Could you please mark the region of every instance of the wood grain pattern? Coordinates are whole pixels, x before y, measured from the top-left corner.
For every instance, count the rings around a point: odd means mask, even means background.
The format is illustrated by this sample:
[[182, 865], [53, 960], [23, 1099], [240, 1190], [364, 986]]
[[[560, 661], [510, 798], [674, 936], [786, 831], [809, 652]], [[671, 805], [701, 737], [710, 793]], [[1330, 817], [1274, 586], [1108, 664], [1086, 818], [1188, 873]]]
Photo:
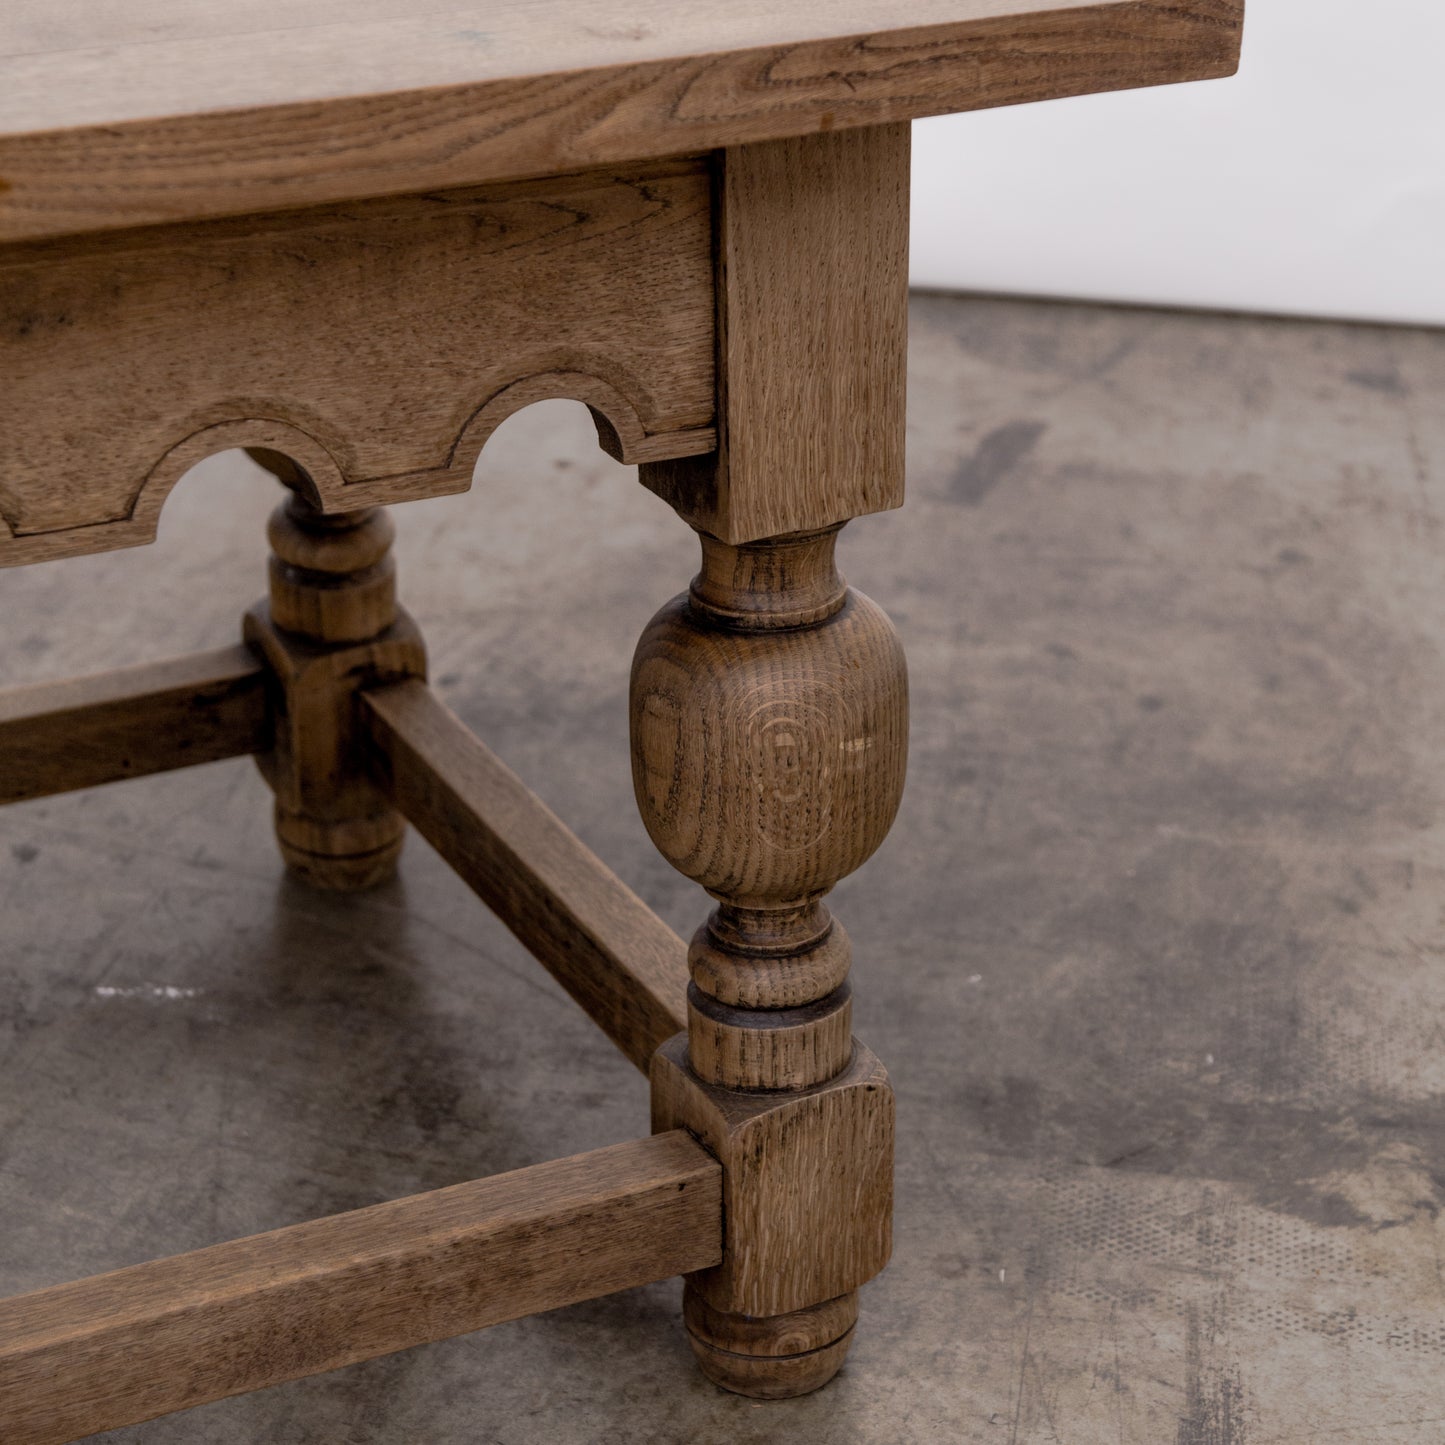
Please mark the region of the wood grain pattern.
[[752, 1095], [699, 1082], [689, 1067], [686, 1039], [680, 1036], [663, 1045], [653, 1064], [653, 1126], [656, 1132], [684, 1128], [697, 1137], [722, 1165], [725, 1232], [723, 1261], [695, 1275], [690, 1282], [714, 1310], [758, 1319], [808, 1309], [853, 1291], [884, 1268], [890, 1253], [894, 1109], [886, 1072], [873, 1054], [858, 1044], [848, 1066], [833, 1079], [802, 1092]]
[[238, 645], [78, 679], [0, 690], [0, 805], [261, 751], [271, 746], [271, 727], [262, 662], [251, 649]]
[[708, 455], [643, 465], [640, 478], [698, 529], [731, 544], [817, 529], [902, 504], [904, 474], [910, 128], [898, 123], [854, 131], [799, 137], [727, 149], [718, 158], [715, 188], [718, 313], [717, 451]]
[[633, 1063], [646, 1072], [656, 1046], [685, 1026], [686, 945], [607, 869], [422, 682], [409, 682], [364, 693], [362, 700], [378, 759], [378, 773], [395, 805], [532, 952]]
[[[852, 995], [847, 982], [829, 994], [792, 1008], [750, 1009], [721, 1004], [694, 983], [688, 993], [689, 1066], [700, 1080], [749, 1091], [807, 1088], [837, 1075], [840, 1063], [850, 1056], [852, 1044]], [[786, 964], [772, 972], [793, 972]], [[711, 944], [704, 927], [702, 939]]]
[[186, 469], [213, 452], [242, 445], [288, 456], [303, 467], [312, 499], [331, 512], [466, 490], [485, 438], [514, 410], [548, 395], [576, 398], [593, 408], [603, 445], [628, 462], [713, 448], [714, 307], [708, 167], [696, 159], [591, 175], [42, 244], [0, 248], [0, 564], [10, 565], [151, 541], [163, 500]]
[[[827, 7], [695, 0], [499, 0], [422, 14], [402, 0], [152, 0], [97, 12], [12, 0], [0, 26], [0, 566], [149, 541], [168, 490], [193, 463], [221, 448], [249, 446], [302, 493], [272, 523], [271, 601], [248, 614], [246, 636], [263, 659], [192, 674], [182, 665], [0, 698], [0, 751], [17, 797], [261, 747], [287, 861], [326, 887], [361, 887], [391, 869], [407, 815], [653, 1082], [655, 1138], [0, 1302], [0, 1438], [10, 1445], [58, 1441], [684, 1271], [687, 1330], [708, 1376], [765, 1399], [816, 1389], [839, 1368], [853, 1335], [858, 1287], [885, 1264], [890, 1240], [894, 1100], [880, 1064], [850, 1039], [849, 943], [821, 900], [882, 841], [898, 805], [906, 750], [906, 681], [898, 641], [881, 610], [844, 587], [831, 562], [836, 523], [901, 501], [908, 121], [921, 115], [1227, 74], [1236, 66], [1244, 0], [928, 0], [832, 1]], [[650, 912], [428, 692], [420, 634], [396, 608], [383, 503], [464, 490], [489, 432], [522, 404], [568, 395], [591, 407], [601, 442], [705, 533], [703, 573], [647, 630], [633, 672], [634, 777], [647, 828], [669, 859], [720, 899], [688, 951]]]
[[[863, 863], [887, 835], [901, 796], [907, 756], [907, 667], [896, 632], [881, 608], [836, 577], [831, 531], [807, 551], [793, 540], [736, 547], [737, 590], [757, 598], [760, 580], [768, 577], [777, 627], [742, 601], [731, 604], [732, 613], [753, 612], [745, 627], [728, 620], [698, 587], [670, 601], [647, 625], [634, 656], [631, 691], [634, 791], [651, 838], [670, 863], [709, 891], [744, 909], [773, 913], [810, 903]], [[820, 570], [834, 579], [831, 615], [804, 627], [791, 620], [823, 590], [815, 577]], [[755, 556], [787, 550], [796, 569], [756, 561]]]
[[338, 646], [370, 640], [393, 625], [397, 618], [395, 562], [391, 554], [395, 528], [384, 508], [328, 515], [317, 512], [300, 494], [275, 508], [266, 526], [271, 552], [268, 567], [270, 613], [274, 624], [288, 633], [322, 644]]
[[684, 1288], [684, 1318], [691, 1343], [710, 1378], [735, 1392], [763, 1399], [792, 1398], [826, 1384], [840, 1368], [851, 1344], [858, 1314], [857, 1290], [802, 1310], [756, 1319], [713, 1309], [691, 1281]]
[[0, 1301], [0, 1437], [9, 1445], [48, 1445], [707, 1266], [720, 1257], [720, 1169], [687, 1134], [678, 1131], [344, 1214]]
[[586, 7], [513, 0], [418, 11], [399, 0], [253, 0], [236, 6], [163, 0], [72, 18], [39, 0], [13, 0], [0, 14], [0, 240], [281, 208], [558, 172], [1039, 99], [1226, 75], [1236, 67], [1244, 0], [915, 0], [902, 10], [891, 0], [831, 0], [826, 7], [739, 0], [721, 7], [701, 0], [588, 0]]
[[760, 1398], [781, 1398], [817, 1389], [835, 1374], [849, 1349], [858, 1286], [887, 1260], [891, 1205], [892, 1095], [881, 1069], [851, 1038], [850, 946], [821, 900], [839, 879], [862, 864], [887, 833], [901, 797], [907, 749], [907, 684], [902, 649], [885, 613], [844, 584], [833, 559], [838, 526], [734, 546], [703, 535], [703, 567], [686, 594], [664, 607], [645, 630], [634, 658], [630, 704], [634, 788], [647, 831], [667, 859], [720, 901], [689, 948], [688, 1031], [660, 1049], [653, 1066], [654, 1128], [687, 1127], [716, 1152], [724, 1169], [727, 1233], [723, 1264], [689, 1281], [684, 1307], [692, 1346], [706, 1376], [725, 1388]]
[[774, 1012], [791, 1011], [836, 994], [846, 983], [851, 965], [851, 943], [844, 929], [821, 902], [815, 901], [795, 910], [746, 910], [735, 907], [719, 908], [695, 936], [689, 949], [689, 968], [698, 991], [718, 1004]]
[[372, 781], [356, 698], [362, 687], [426, 674], [426, 654], [418, 628], [396, 605], [391, 521], [381, 509], [324, 516], [296, 493], [274, 510], [267, 531], [274, 551], [269, 565], [270, 599], [251, 608], [243, 619], [244, 637], [267, 661], [275, 723], [272, 749], [257, 755], [258, 766], [275, 794], [274, 821], [279, 848], [290, 870], [312, 886], [336, 892], [359, 892], [392, 877], [404, 841], [405, 821]]

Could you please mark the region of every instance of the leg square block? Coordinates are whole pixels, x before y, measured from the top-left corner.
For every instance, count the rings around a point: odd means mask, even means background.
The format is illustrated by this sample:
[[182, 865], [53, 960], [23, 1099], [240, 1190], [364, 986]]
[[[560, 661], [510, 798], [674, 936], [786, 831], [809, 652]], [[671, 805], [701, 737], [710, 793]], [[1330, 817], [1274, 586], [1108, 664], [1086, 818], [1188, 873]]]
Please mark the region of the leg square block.
[[742, 1092], [705, 1084], [688, 1068], [686, 1035], [678, 1034], [657, 1050], [652, 1067], [653, 1132], [686, 1128], [718, 1159], [723, 1169], [724, 1257], [720, 1264], [689, 1277], [693, 1291], [715, 1309], [759, 1318], [806, 1309], [849, 1293], [881, 1271], [890, 1257], [895, 1099], [884, 1067], [872, 1052], [856, 1042], [851, 1064], [833, 1079], [800, 1092]]
[[367, 887], [390, 875], [402, 841], [404, 821], [373, 783], [366, 765], [365, 740], [358, 720], [356, 694], [363, 688], [426, 675], [425, 649], [417, 625], [399, 608], [391, 625], [369, 640], [339, 646], [320, 642], [278, 627], [264, 601], [245, 614], [244, 638], [262, 655], [270, 676], [275, 741], [271, 752], [257, 754], [257, 763], [274, 793], [278, 841], [288, 865], [314, 885], [345, 892]]

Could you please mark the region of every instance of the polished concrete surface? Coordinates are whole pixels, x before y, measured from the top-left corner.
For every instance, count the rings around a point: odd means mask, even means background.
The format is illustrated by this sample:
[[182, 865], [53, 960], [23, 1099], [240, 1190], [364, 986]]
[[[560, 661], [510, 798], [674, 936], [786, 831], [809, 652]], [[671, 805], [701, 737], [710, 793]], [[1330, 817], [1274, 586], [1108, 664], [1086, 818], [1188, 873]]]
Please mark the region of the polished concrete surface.
[[[908, 507], [849, 527], [842, 565], [899, 622], [914, 669], [913, 766], [901, 817], [887, 845], [834, 899], [856, 943], [857, 1029], [891, 1067], [901, 1102], [895, 1261], [864, 1293], [864, 1319], [846, 1372], [815, 1397], [766, 1406], [723, 1394], [696, 1376], [680, 1332], [677, 1284], [660, 1284], [112, 1434], [117, 1445], [662, 1442], [992, 1442], [1037, 1445], [1412, 1445], [1445, 1440], [1445, 993], [1445, 333], [928, 296], [915, 299]], [[281, 876], [261, 780], [247, 760], [11, 808], [0, 816], [0, 1292], [9, 1293], [629, 1138], [647, 1129], [646, 1085], [419, 840], [410, 841], [399, 881], [361, 898], [320, 897]], [[681, 932], [701, 919], [705, 899], [652, 852], [631, 803], [624, 704], [630, 647], [651, 612], [689, 579], [696, 548], [667, 508], [595, 449], [581, 408], [549, 404], [514, 419], [492, 441], [471, 495], [398, 510], [404, 595], [428, 633], [437, 683], [449, 702]], [[157, 547], [0, 576], [0, 649], [7, 681], [51, 677], [228, 641], [263, 579], [262, 527], [275, 487], [235, 455], [207, 462], [171, 498]]]

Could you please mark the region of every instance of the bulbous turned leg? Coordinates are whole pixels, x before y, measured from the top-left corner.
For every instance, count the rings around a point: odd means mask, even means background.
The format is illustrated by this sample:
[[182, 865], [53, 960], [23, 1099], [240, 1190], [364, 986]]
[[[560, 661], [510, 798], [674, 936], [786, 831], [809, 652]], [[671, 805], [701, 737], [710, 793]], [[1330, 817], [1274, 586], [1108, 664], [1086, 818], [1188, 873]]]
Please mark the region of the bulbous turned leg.
[[880, 608], [844, 585], [832, 562], [837, 528], [732, 547], [703, 535], [703, 569], [687, 594], [664, 607], [645, 631], [634, 660], [631, 709], [635, 789], [648, 831], [666, 857], [719, 902], [690, 945], [689, 1031], [660, 1050], [654, 1065], [654, 1129], [689, 1127], [724, 1163], [724, 1263], [691, 1278], [685, 1298], [686, 1325], [704, 1373], [724, 1388], [765, 1399], [807, 1393], [837, 1373], [851, 1341], [859, 1287], [886, 1263], [890, 1236], [892, 1099], [881, 1065], [852, 1038], [849, 941], [821, 900], [836, 882], [869, 858], [888, 831], [901, 795], [906, 757], [906, 672], [897, 636]]
[[298, 492], [276, 508], [267, 527], [271, 547], [269, 601], [253, 608], [246, 618], [246, 637], [266, 655], [278, 686], [276, 746], [257, 760], [275, 793], [275, 828], [280, 851], [290, 869], [313, 887], [349, 893], [374, 886], [394, 874], [406, 823], [369, 780], [355, 721], [353, 697], [359, 687], [382, 679], [425, 674], [424, 650], [414, 625], [396, 606], [392, 524], [383, 509], [372, 509], [329, 516], [317, 511]]

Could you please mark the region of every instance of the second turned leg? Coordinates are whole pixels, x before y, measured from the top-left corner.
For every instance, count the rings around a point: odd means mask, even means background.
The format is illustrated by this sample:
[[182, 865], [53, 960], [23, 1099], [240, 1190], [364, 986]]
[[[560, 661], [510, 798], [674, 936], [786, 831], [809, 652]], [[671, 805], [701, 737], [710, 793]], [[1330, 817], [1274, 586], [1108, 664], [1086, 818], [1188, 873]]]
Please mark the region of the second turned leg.
[[273, 675], [277, 720], [275, 749], [257, 759], [275, 794], [275, 826], [280, 851], [291, 870], [314, 886], [335, 891], [357, 891], [377, 884], [394, 873], [406, 823], [373, 785], [366, 768], [355, 714], [355, 694], [361, 686], [425, 674], [425, 652], [415, 625], [396, 605], [391, 520], [381, 508], [324, 516], [297, 493], [277, 507], [267, 528], [271, 547], [269, 599], [246, 614], [245, 637], [266, 659]]
[[664, 607], [643, 635], [634, 664], [631, 706], [635, 787], [649, 834], [672, 863], [711, 892], [719, 905], [690, 945], [689, 1030], [660, 1049], [654, 1065], [654, 1129], [689, 1128], [723, 1162], [726, 1230], [724, 1263], [689, 1279], [684, 1304], [688, 1333], [705, 1374], [728, 1389], [763, 1398], [799, 1395], [826, 1383], [843, 1363], [857, 1313], [857, 1287], [883, 1268], [890, 1246], [893, 1099], [882, 1066], [851, 1036], [850, 947], [822, 897], [881, 843], [897, 810], [906, 758], [906, 677], [898, 639], [882, 610], [844, 585], [832, 562], [837, 528], [736, 546], [703, 535], [703, 569], [687, 594]]

